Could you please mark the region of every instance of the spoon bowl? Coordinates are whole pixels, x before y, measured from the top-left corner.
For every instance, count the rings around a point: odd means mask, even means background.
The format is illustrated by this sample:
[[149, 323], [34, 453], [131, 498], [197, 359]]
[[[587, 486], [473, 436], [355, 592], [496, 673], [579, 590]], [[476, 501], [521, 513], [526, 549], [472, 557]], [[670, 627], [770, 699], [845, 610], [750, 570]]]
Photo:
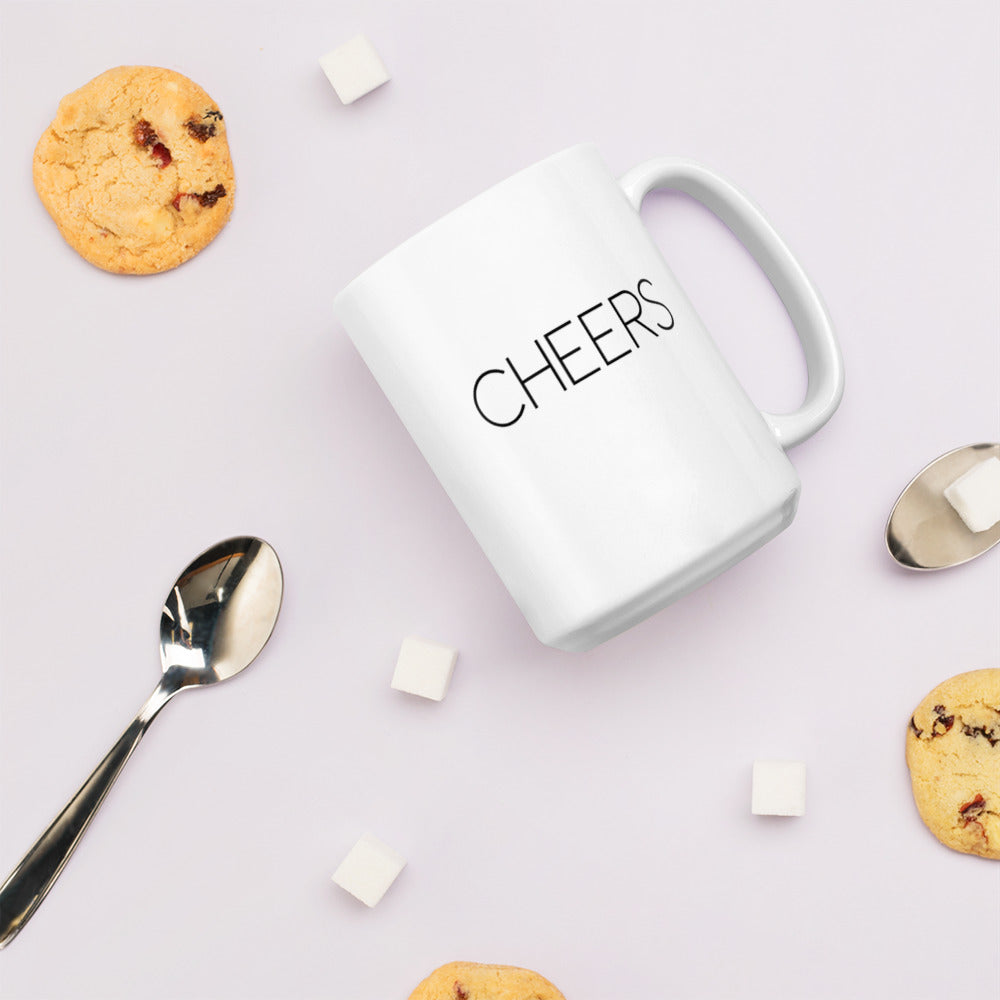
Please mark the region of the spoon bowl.
[[986, 443], [957, 448], [937, 458], [918, 473], [901, 493], [894, 506], [886, 527], [885, 538], [889, 552], [900, 565], [913, 570], [937, 570], [959, 565], [987, 551], [1000, 541], [1000, 523], [985, 531], [972, 532], [944, 496], [944, 490], [959, 477], [980, 463], [994, 456], [1000, 457], [1000, 444]]
[[174, 672], [184, 677], [182, 687], [216, 683], [236, 675], [255, 659], [271, 635], [280, 607], [282, 588], [282, 572], [276, 553], [266, 542], [256, 538], [231, 538], [206, 550], [183, 571], [164, 603], [160, 625], [160, 656], [164, 675]]
[[160, 628], [160, 655], [164, 675], [130, 726], [68, 804], [36, 842], [0, 888], [0, 949], [6, 946], [30, 919], [60, 874], [102, 802], [156, 714], [180, 690], [217, 683], [233, 677], [254, 661], [272, 633], [281, 605], [284, 578], [275, 551], [258, 537], [242, 536], [226, 540], [205, 551], [184, 569], [164, 602]]

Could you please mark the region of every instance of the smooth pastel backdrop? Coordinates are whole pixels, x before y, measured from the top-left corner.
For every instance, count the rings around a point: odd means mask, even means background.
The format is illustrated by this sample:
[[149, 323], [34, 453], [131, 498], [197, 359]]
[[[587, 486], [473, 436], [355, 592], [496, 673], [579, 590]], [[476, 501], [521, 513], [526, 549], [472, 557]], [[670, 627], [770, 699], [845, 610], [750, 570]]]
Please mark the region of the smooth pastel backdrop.
[[[881, 535], [895, 496], [927, 461], [959, 444], [1000, 439], [1000, 55], [1000, 12], [993, 0], [845, 2], [531, 2], [11, 3], [0, 4], [3, 239], [0, 248], [0, 868], [9, 871], [129, 722], [158, 679], [158, 609], [178, 570], [217, 538], [250, 531], [268, 538], [282, 557], [288, 589], [277, 631], [255, 667], [227, 686], [180, 696], [154, 724], [47, 901], [0, 959], [3, 998], [402, 999], [434, 966], [458, 958], [533, 966], [575, 1000], [934, 998], [963, 984], [999, 979], [1000, 865], [942, 848], [915, 815], [903, 753], [907, 717], [929, 688], [957, 671], [1000, 665], [1000, 551], [935, 576], [906, 573], [889, 560]], [[507, 174], [577, 141], [595, 141], [617, 173], [652, 155], [688, 155], [732, 178], [761, 204], [823, 292], [841, 338], [848, 378], [843, 407], [825, 429], [791, 453], [804, 485], [796, 523], [760, 552], [662, 614], [586, 655], [565, 655], [538, 645], [331, 314], [334, 292], [396, 243]], [[197, 260], [162, 276], [126, 279], [93, 269], [64, 244], [31, 188], [31, 152], [62, 96], [108, 67], [127, 62], [169, 65], [203, 84], [225, 112], [238, 179], [235, 216]], [[791, 409], [805, 385], [796, 339], [769, 286], [720, 224], [685, 197], [654, 195], [643, 214], [701, 315], [761, 408]], [[437, 705], [389, 689], [397, 649], [407, 634], [454, 644], [462, 650], [447, 699]], [[329, 881], [348, 848], [368, 830], [410, 862], [377, 909], [368, 910]], [[393, 80], [348, 108], [338, 103], [317, 58], [360, 31], [372, 38]], [[807, 814], [791, 820], [750, 815], [750, 774], [754, 758], [795, 758], [808, 764]]]

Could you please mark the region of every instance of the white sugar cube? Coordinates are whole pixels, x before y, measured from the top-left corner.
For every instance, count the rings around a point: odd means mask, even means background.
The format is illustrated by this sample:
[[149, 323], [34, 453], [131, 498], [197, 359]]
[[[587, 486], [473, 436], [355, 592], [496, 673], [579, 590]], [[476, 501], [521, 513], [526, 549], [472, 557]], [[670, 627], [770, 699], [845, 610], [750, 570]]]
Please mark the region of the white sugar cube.
[[374, 907], [381, 899], [407, 863], [401, 855], [369, 834], [365, 834], [355, 844], [333, 874], [332, 880], [369, 907]]
[[394, 689], [440, 702], [447, 692], [458, 655], [458, 650], [442, 644], [409, 636], [403, 640], [390, 686]]
[[1000, 519], [1000, 458], [990, 457], [974, 466], [944, 490], [944, 496], [956, 511], [971, 532], [981, 532], [992, 528]]
[[343, 104], [349, 104], [385, 83], [390, 79], [386, 68], [374, 47], [366, 36], [358, 35], [320, 58], [319, 63]]
[[778, 760], [756, 760], [753, 764], [751, 812], [756, 815], [801, 816], [805, 813], [806, 766], [803, 762]]

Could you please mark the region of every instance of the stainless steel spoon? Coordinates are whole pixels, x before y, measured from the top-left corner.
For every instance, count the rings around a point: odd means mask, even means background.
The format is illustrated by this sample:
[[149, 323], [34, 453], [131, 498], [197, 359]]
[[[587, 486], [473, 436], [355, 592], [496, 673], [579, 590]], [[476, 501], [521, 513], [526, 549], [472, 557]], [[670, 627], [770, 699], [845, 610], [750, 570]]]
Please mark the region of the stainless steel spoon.
[[941, 456], [924, 468], [907, 486], [897, 500], [887, 524], [885, 536], [888, 549], [895, 560], [907, 568], [921, 570], [936, 570], [961, 564], [987, 551], [1000, 541], [1000, 523], [985, 531], [971, 532], [944, 496], [944, 490], [960, 476], [981, 462], [993, 456], [1000, 457], [1000, 444], [984, 443], [957, 448]]
[[60, 874], [107, 793], [157, 713], [179, 690], [222, 682], [240, 672], [254, 660], [271, 635], [281, 605], [283, 578], [277, 555], [267, 543], [255, 537], [237, 537], [221, 542], [204, 552], [183, 571], [163, 605], [160, 628], [160, 654], [164, 676], [127, 730], [69, 803], [46, 830], [0, 888], [0, 949], [8, 944], [32, 916]]

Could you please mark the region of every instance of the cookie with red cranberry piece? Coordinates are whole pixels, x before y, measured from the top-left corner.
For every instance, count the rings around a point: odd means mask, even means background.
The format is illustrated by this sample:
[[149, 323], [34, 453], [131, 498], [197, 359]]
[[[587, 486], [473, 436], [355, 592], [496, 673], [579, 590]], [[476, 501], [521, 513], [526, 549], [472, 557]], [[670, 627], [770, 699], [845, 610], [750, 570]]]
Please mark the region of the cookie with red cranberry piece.
[[104, 270], [122, 274], [152, 274], [173, 268], [197, 254], [220, 232], [230, 217], [236, 188], [223, 115], [213, 100], [198, 84], [173, 70], [146, 66], [122, 66], [106, 71], [60, 101], [55, 118], [37, 143], [32, 169], [36, 191], [67, 242], [84, 258]]
[[910, 720], [906, 742], [906, 759], [910, 772], [915, 803], [924, 822], [941, 843], [959, 852], [1000, 860], [1000, 669], [982, 669], [957, 675], [937, 686], [920, 703]]
[[420, 983], [412, 993], [409, 1000], [565, 1000], [563, 994], [545, 978], [530, 970], [511, 966], [484, 964], [469, 962], [453, 962], [440, 967]]

